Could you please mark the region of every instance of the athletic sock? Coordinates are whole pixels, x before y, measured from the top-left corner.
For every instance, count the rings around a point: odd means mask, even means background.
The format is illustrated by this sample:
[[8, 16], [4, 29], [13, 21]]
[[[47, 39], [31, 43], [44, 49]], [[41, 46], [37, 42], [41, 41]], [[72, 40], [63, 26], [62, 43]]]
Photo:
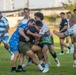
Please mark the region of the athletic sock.
[[45, 68], [48, 68], [49, 66], [48, 62], [46, 65], [45, 63]]
[[44, 69], [41, 65], [40, 63], [38, 66], [38, 68], [42, 71]]
[[53, 55], [52, 53], [53, 58], [56, 58], [57, 56], [55, 52], [54, 53]]

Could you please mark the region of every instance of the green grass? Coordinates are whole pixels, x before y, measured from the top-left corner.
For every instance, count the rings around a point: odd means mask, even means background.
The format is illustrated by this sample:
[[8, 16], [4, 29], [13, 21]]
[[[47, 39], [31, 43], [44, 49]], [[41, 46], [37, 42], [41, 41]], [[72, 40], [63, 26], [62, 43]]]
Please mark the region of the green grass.
[[[0, 59], [1, 57], [0, 64], [0, 75], [76, 75], [76, 68], [74, 68], [72, 67], [73, 63], [73, 55], [71, 54], [66, 55], [66, 54], [62, 56], [59, 56], [58, 54], [59, 61], [60, 59], [61, 66], [60, 67], [56, 67], [56, 65], [53, 58], [52, 57], [49, 53], [50, 52], [47, 52], [48, 54], [50, 65], [49, 63], [50, 67], [50, 71], [49, 72], [44, 74], [40, 72], [38, 68], [33, 64], [30, 64], [30, 66], [28, 66], [25, 68], [23, 68], [27, 71], [24, 73], [11, 73], [10, 71], [12, 64], [11, 65], [10, 55], [4, 48], [2, 44], [0, 47]], [[55, 36], [54, 38], [55, 42], [54, 40], [55, 44], [55, 50], [57, 54], [60, 52], [59, 41], [57, 37]], [[18, 66], [18, 63], [17, 64]]]

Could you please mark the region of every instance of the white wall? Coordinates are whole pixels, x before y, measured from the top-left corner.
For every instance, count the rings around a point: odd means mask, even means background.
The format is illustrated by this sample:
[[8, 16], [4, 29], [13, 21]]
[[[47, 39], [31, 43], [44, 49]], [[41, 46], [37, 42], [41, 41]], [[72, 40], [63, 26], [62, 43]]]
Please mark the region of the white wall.
[[14, 27], [19, 23], [17, 22], [23, 18], [24, 17], [7, 17], [7, 18], [9, 22], [10, 28], [13, 27]]

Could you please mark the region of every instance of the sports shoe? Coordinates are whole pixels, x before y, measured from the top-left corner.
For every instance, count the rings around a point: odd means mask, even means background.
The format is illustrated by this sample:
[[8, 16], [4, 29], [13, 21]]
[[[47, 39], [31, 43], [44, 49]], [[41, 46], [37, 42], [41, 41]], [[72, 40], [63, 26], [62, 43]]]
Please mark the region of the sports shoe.
[[55, 60], [57, 68], [58, 67], [60, 67], [60, 63], [58, 59], [56, 60]]
[[45, 73], [49, 71], [49, 68], [47, 67], [43, 69], [45, 70], [42, 71], [42, 73]]
[[17, 72], [16, 67], [12, 67], [11, 72]]
[[26, 63], [22, 64], [22, 67], [26, 67], [26, 66], [30, 65], [31, 61], [26, 61]]
[[17, 71], [18, 72], [27, 72], [21, 67], [23, 66], [19, 65]]
[[45, 65], [43, 62], [41, 65], [44, 69]]
[[15, 59], [14, 58], [14, 53], [13, 52], [9, 53], [11, 54], [11, 60]]
[[64, 53], [60, 53], [57, 55], [64, 55]]
[[67, 48], [66, 54], [69, 54], [69, 50]]

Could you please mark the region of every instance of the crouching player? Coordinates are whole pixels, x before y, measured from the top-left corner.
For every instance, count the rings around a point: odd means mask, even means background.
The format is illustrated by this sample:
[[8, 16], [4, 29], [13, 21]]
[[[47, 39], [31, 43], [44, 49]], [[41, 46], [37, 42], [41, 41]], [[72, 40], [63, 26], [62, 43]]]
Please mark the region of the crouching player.
[[37, 33], [35, 34], [39, 33], [40, 30], [43, 25], [42, 22], [38, 21], [36, 21], [36, 25], [34, 26], [29, 27], [27, 30], [25, 28], [24, 32], [26, 36], [30, 38], [29, 42], [28, 40], [27, 42], [26, 39], [22, 36], [20, 36], [19, 41], [19, 52], [24, 54], [25, 55], [29, 56], [33, 61], [36, 66], [38, 66], [38, 68], [44, 73], [48, 71], [46, 71], [44, 72], [44, 69], [36, 58], [35, 54], [34, 53], [33, 48], [37, 49], [33, 46], [36, 46], [34, 45], [35, 39], [32, 35], [28, 34], [27, 33], [28, 29], [29, 30], [33, 33]]
[[74, 62], [73, 67], [76, 67], [76, 19], [75, 18], [71, 18], [69, 21], [70, 26], [71, 26], [68, 30], [63, 33], [60, 33], [55, 30], [52, 32], [55, 34], [59, 37], [62, 38], [64, 38], [70, 35], [73, 35], [74, 48], [73, 59], [74, 57]]

